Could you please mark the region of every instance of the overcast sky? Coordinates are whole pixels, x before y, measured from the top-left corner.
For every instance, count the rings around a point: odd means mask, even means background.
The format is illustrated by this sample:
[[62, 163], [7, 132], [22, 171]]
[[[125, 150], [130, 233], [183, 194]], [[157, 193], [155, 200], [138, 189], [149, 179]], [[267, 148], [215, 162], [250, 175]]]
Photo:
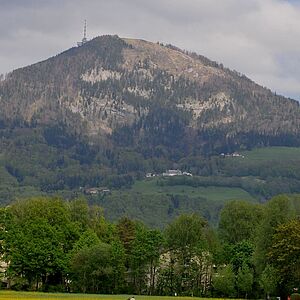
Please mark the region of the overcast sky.
[[300, 0], [0, 0], [0, 73], [5, 73], [17, 68], [48, 58], [73, 46], [82, 38], [83, 24], [85, 18], [88, 23], [88, 38], [106, 34], [117, 34], [121, 37], [141, 38], [155, 42], [170, 43], [184, 49], [194, 51], [219, 62], [246, 75], [260, 84], [266, 86], [278, 93], [300, 100]]

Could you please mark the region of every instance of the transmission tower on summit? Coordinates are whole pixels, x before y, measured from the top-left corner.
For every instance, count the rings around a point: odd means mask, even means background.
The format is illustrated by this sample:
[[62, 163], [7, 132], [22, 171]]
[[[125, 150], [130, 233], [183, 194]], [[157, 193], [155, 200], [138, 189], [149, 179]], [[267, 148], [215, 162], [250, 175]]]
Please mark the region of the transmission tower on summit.
[[86, 35], [87, 27], [87, 23], [85, 19], [84, 21], [84, 26], [83, 37], [81, 41], [79, 42], [77, 42], [77, 46], [81, 46], [83, 45], [88, 41]]

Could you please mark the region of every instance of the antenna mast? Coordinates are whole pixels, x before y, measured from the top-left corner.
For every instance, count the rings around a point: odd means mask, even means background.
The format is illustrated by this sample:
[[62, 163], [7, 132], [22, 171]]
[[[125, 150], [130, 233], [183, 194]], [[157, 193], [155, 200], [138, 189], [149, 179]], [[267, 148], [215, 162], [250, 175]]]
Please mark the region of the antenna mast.
[[86, 34], [87, 26], [87, 22], [88, 21], [84, 20], [84, 33], [83, 40], [82, 41], [86, 42], [87, 40]]
[[87, 22], [88, 21], [84, 20], [84, 28], [82, 41], [78, 42], [77, 41], [77, 46], [81, 46], [83, 45], [88, 41], [87, 38], [86, 31], [87, 33]]

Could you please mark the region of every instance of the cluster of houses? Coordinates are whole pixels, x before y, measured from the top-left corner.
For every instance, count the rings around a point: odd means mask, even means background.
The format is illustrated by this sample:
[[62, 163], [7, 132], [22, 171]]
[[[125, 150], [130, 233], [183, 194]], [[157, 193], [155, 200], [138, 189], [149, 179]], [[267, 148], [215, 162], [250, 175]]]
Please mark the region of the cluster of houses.
[[167, 170], [161, 174], [149, 173], [146, 174], [146, 178], [157, 177], [165, 177], [182, 176], [194, 176], [191, 173], [187, 172], [182, 172], [181, 170], [175, 169], [170, 169], [168, 170]]

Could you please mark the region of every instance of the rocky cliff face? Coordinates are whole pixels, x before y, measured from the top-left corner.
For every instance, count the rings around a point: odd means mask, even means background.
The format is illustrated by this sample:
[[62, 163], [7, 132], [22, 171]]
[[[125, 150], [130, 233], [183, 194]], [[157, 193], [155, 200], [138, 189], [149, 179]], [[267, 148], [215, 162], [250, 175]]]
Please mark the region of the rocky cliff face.
[[99, 136], [112, 137], [117, 143], [122, 144], [122, 138], [126, 145], [148, 144], [176, 146], [179, 139], [184, 143], [194, 143], [201, 147], [205, 141], [216, 139], [220, 145], [231, 144], [251, 143], [251, 138], [257, 144], [286, 144], [298, 145], [300, 140], [300, 110], [298, 102], [274, 94], [269, 90], [256, 84], [248, 78], [194, 53], [188, 53], [173, 46], [156, 44], [141, 40], [123, 39], [116, 36], [102, 36], [94, 39], [80, 47], [70, 49], [45, 61], [14, 71], [8, 75], [5, 80], [0, 82], [0, 123], [2, 127], [21, 126], [33, 127], [62, 124], [75, 133], [94, 139]]

